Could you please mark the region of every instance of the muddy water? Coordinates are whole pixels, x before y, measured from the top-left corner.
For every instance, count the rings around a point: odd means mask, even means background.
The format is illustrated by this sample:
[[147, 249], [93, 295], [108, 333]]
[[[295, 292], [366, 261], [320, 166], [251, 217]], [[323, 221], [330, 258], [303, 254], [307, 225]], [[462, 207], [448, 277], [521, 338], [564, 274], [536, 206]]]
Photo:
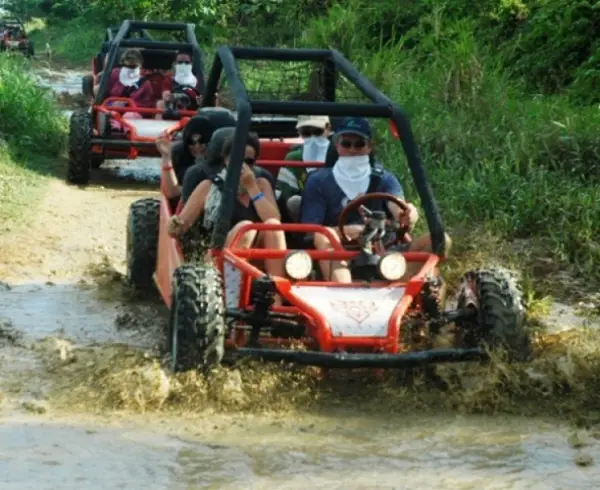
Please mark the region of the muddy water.
[[[168, 376], [155, 361], [167, 313], [158, 302], [132, 302], [122, 284], [127, 203], [148, 194], [129, 189], [116, 161], [99, 175], [112, 185], [81, 190], [56, 181], [41, 207], [37, 222], [12, 237], [20, 246], [7, 249], [0, 239], [0, 270], [8, 282], [0, 286], [0, 489], [135, 489], [231, 489], [246, 488], [411, 489], [434, 488], [463, 489], [593, 489], [600, 487], [600, 433], [593, 428], [574, 434], [565, 417], [535, 418], [536, 407], [521, 410], [529, 415], [461, 415], [461, 403], [472, 413], [497, 405], [517, 414], [521, 411], [510, 402], [503, 403], [492, 396], [497, 371], [484, 369], [474, 375], [474, 386], [461, 393], [407, 392], [400, 386], [378, 388], [375, 379], [355, 377], [346, 384], [329, 384], [303, 372], [297, 374], [281, 368], [252, 367], [226, 371], [212, 387], [196, 376]], [[554, 330], [582, 326], [586, 321], [570, 307], [558, 305], [549, 321]], [[571, 366], [563, 376], [579, 377], [585, 369]], [[540, 413], [555, 413], [542, 406], [549, 401], [539, 396]], [[534, 366], [547, 375], [542, 364]], [[128, 161], [122, 168], [132, 170]]]

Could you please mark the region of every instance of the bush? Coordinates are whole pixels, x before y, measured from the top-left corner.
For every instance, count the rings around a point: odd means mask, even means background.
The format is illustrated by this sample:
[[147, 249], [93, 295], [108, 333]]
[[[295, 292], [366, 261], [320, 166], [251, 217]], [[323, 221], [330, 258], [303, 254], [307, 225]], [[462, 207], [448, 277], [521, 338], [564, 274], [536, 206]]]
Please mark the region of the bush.
[[[411, 119], [414, 133], [418, 141], [429, 178], [444, 218], [451, 229], [490, 229], [507, 239], [530, 237], [542, 238], [550, 244], [557, 258], [568, 258], [596, 276], [600, 273], [600, 245], [596, 233], [600, 226], [600, 132], [600, 111], [595, 107], [574, 107], [565, 96], [529, 96], [526, 91], [526, 83], [510, 77], [503, 68], [503, 61], [477, 42], [473, 22], [462, 20], [451, 23], [420, 41], [432, 54], [425, 59], [403, 48], [407, 38], [400, 35], [375, 50], [364, 48], [371, 40], [361, 38], [370, 32], [369, 26], [355, 9], [332, 8], [328, 17], [314, 21], [306, 32], [305, 43], [311, 47], [330, 45], [351, 53], [353, 62], [390, 97], [404, 106]], [[392, 145], [388, 137], [382, 144], [383, 160], [408, 183], [412, 182], [399, 145]], [[408, 184], [407, 192], [410, 199], [417, 197]], [[446, 40], [437, 44], [436, 36]]]
[[23, 149], [27, 148], [48, 156], [57, 156], [63, 148], [65, 132], [65, 119], [58, 109], [50, 92], [38, 87], [35, 80], [28, 72], [28, 62], [20, 56], [1, 56], [0, 61], [0, 135], [14, 147]]

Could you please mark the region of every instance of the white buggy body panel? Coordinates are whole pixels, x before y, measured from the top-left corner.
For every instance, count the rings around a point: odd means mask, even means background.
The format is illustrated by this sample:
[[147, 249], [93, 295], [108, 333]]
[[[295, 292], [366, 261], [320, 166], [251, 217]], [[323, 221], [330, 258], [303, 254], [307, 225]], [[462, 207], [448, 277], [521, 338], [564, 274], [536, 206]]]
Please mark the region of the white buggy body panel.
[[[404, 294], [406, 288], [329, 287], [325, 286], [292, 286], [292, 292], [306, 303], [323, 314], [330, 326], [332, 335], [336, 337], [386, 337], [388, 332], [388, 324], [394, 309]], [[226, 308], [235, 308], [239, 306], [242, 273], [225, 259], [224, 264], [224, 278], [225, 300]]]

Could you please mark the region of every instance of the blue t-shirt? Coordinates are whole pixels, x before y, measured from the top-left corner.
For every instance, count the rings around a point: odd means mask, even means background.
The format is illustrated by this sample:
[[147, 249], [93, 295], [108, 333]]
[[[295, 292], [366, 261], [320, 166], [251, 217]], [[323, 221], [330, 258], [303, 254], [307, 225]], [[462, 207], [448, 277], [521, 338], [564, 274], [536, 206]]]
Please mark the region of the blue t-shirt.
[[[337, 226], [341, 212], [349, 201], [345, 194], [336, 182], [331, 168], [324, 168], [313, 172], [307, 180], [302, 197], [301, 223], [317, 224], [331, 227]], [[391, 172], [384, 170], [376, 187], [372, 192], [379, 192], [392, 194], [402, 199], [404, 195], [402, 187], [397, 178]], [[385, 201], [371, 201], [365, 204], [372, 211], [386, 211], [387, 207]], [[363, 223], [357, 213], [349, 219], [348, 224]]]

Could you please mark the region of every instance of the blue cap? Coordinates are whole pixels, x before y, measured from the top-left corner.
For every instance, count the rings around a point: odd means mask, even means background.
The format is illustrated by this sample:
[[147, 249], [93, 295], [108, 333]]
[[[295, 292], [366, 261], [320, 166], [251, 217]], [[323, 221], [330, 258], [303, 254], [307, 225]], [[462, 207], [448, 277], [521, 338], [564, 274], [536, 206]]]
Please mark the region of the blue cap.
[[360, 136], [366, 139], [371, 139], [372, 135], [371, 128], [369, 122], [365, 118], [357, 117], [345, 117], [338, 125], [335, 131], [335, 135], [338, 136], [344, 134], [355, 134]]

